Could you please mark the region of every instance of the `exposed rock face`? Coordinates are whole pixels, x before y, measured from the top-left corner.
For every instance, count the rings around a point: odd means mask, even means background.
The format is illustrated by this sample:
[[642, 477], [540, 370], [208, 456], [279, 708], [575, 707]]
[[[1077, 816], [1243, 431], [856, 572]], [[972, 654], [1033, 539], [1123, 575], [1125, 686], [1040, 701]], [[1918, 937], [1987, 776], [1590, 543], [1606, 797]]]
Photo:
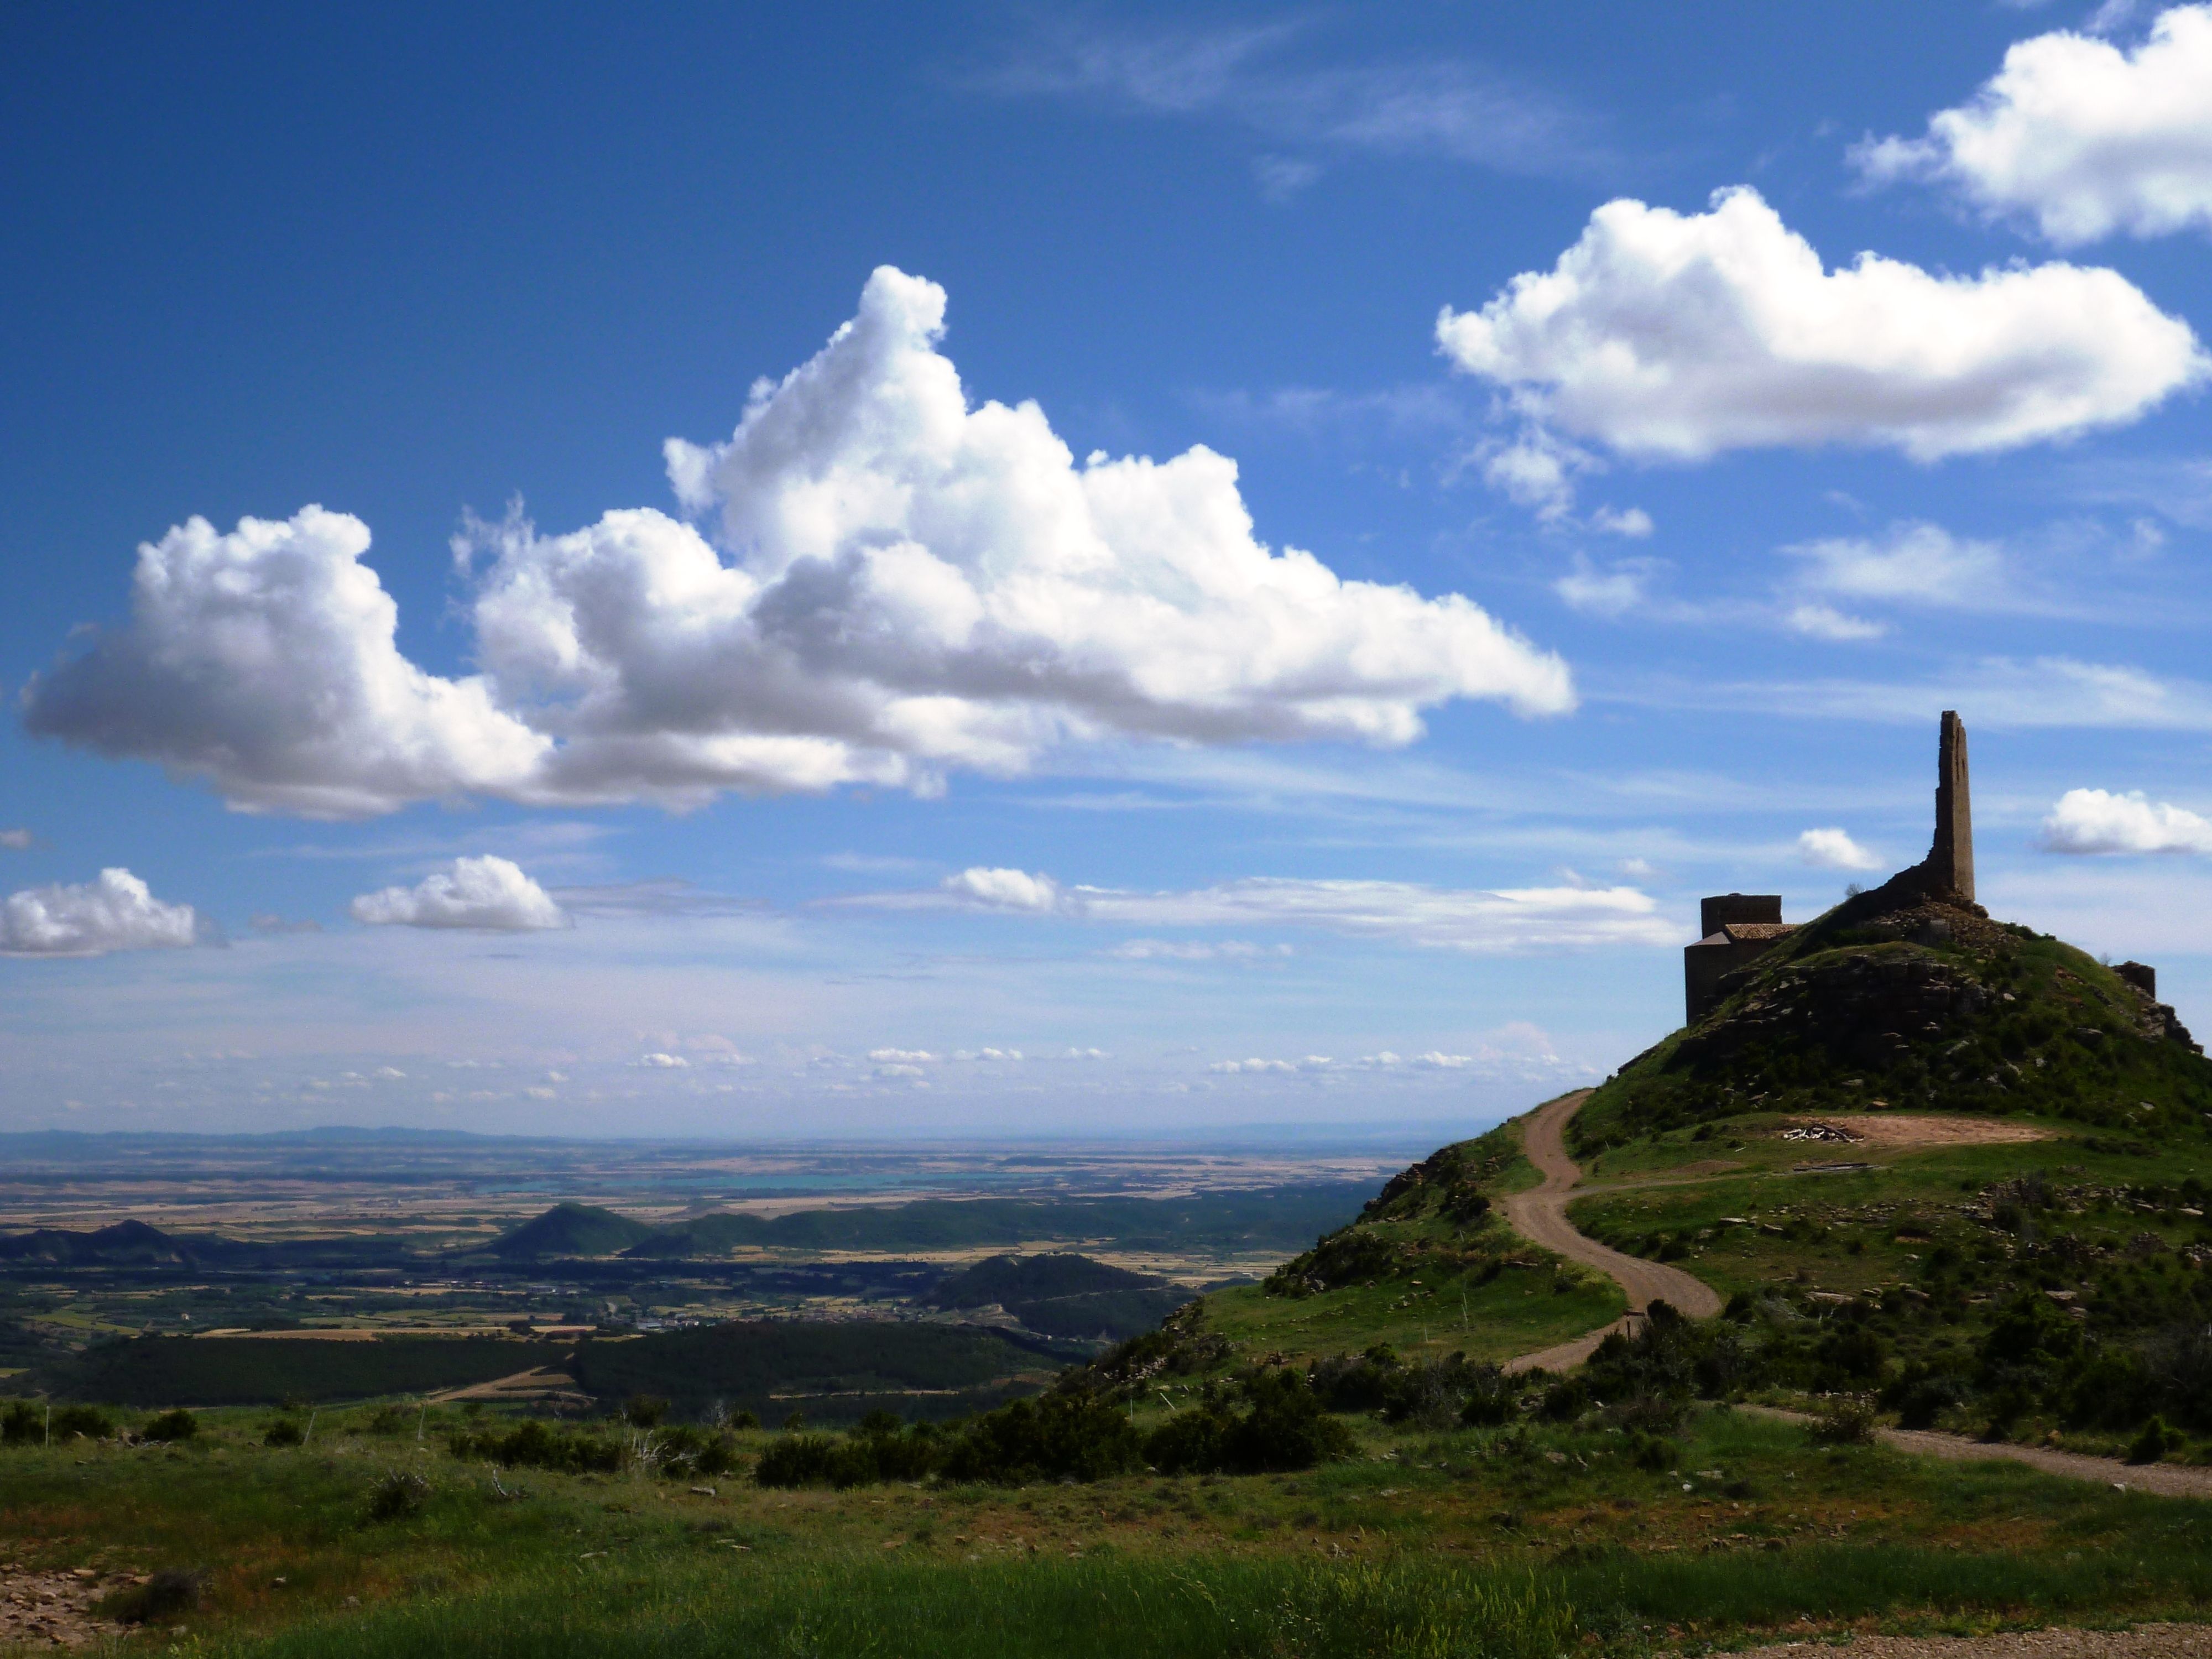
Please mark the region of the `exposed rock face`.
[[1917, 954], [1869, 952], [1825, 958], [1776, 972], [1728, 1018], [1684, 1040], [1676, 1054], [1692, 1063], [1711, 1057], [1725, 1058], [1764, 1038], [1783, 1036], [1819, 1042], [1841, 1064], [1881, 1069], [1905, 1057], [1917, 1044], [1943, 1037], [1954, 1021], [1976, 1019], [1990, 1007], [1990, 993], [1977, 978], [1952, 963]]

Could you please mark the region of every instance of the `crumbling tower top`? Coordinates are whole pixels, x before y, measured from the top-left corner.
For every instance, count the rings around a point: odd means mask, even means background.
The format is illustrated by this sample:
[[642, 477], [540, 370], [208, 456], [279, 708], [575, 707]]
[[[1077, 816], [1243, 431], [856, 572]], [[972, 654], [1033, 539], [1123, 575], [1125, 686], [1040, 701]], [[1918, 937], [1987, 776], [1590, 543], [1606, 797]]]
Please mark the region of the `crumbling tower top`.
[[1942, 714], [1934, 844], [1925, 866], [1932, 886], [1951, 891], [1971, 904], [1976, 898], [1966, 734], [1956, 711], [1945, 711]]

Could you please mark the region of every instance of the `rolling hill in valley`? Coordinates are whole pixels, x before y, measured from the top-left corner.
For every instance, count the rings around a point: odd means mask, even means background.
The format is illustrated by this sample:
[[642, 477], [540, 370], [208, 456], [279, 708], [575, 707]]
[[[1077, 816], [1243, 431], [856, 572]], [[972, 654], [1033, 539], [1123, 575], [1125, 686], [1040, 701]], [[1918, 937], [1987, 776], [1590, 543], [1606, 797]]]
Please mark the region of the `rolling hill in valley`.
[[657, 1228], [587, 1205], [561, 1204], [510, 1231], [486, 1249], [509, 1261], [618, 1255], [635, 1261], [708, 1260], [743, 1249], [803, 1252], [927, 1251], [1013, 1246], [1036, 1242], [1111, 1240], [1119, 1249], [1296, 1249], [1316, 1231], [1352, 1213], [1371, 1188], [1358, 1182], [1327, 1181], [1266, 1188], [1207, 1191], [1176, 1198], [945, 1199], [793, 1211], [770, 1217], [721, 1212]]
[[552, 1257], [593, 1257], [616, 1255], [654, 1236], [653, 1227], [603, 1207], [564, 1201], [501, 1236], [489, 1248], [489, 1253], [508, 1261]]

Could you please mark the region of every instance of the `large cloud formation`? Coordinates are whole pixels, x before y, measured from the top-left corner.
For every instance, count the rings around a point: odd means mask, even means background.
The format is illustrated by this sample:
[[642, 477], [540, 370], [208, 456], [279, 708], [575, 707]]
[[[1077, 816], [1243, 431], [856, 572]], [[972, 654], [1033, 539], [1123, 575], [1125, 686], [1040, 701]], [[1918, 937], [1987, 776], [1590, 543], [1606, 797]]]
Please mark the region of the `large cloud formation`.
[[138, 550], [131, 623], [28, 688], [26, 726], [112, 756], [154, 759], [178, 772], [206, 775], [238, 807], [337, 818], [390, 810], [413, 799], [525, 788], [547, 759], [551, 741], [494, 705], [486, 681], [434, 677], [405, 660], [395, 646], [398, 606], [362, 559], [370, 532], [358, 519], [309, 506], [287, 522], [246, 519], [228, 535], [198, 517]]
[[1073, 457], [1035, 404], [969, 405], [953, 364], [939, 351], [946, 295], [936, 284], [884, 267], [867, 282], [858, 315], [780, 385], [759, 385], [728, 442], [665, 446], [671, 481], [695, 524], [650, 509], [616, 511], [575, 533], [543, 538], [520, 520], [477, 530], [459, 551], [473, 574], [477, 675], [451, 680], [422, 672], [396, 651], [396, 607], [361, 560], [369, 533], [357, 520], [311, 507], [285, 524], [248, 520], [228, 537], [198, 520], [141, 550], [131, 623], [30, 687], [29, 729], [207, 778], [237, 808], [346, 817], [469, 792], [541, 803], [651, 799], [690, 806], [726, 789], [787, 792], [864, 781], [933, 791], [951, 768], [1014, 771], [1051, 744], [1119, 734], [1206, 742], [1331, 738], [1403, 744], [1421, 732], [1420, 710], [1458, 696], [1499, 700], [1524, 715], [1565, 712], [1574, 702], [1569, 671], [1462, 597], [1339, 578], [1310, 554], [1255, 541], [1231, 461], [1200, 446], [1168, 460]]
[[349, 908], [354, 919], [363, 923], [434, 928], [520, 932], [565, 927], [569, 920], [558, 903], [514, 862], [496, 856], [457, 858], [447, 868], [434, 872], [413, 888], [393, 886], [354, 898]]
[[0, 955], [88, 957], [118, 951], [192, 945], [199, 933], [199, 921], [191, 905], [167, 903], [154, 898], [147, 883], [125, 868], [110, 866], [88, 884], [50, 885], [16, 891], [0, 902]]
[[1999, 72], [1965, 105], [1936, 113], [1923, 138], [1871, 140], [1853, 149], [1853, 160], [1871, 180], [1917, 179], [1947, 185], [1988, 217], [2027, 219], [2045, 239], [2064, 246], [2121, 233], [2145, 238], [2212, 224], [2212, 6], [2196, 4], [2167, 9], [2133, 52], [2083, 34], [2059, 30], [2017, 43], [2008, 50]]
[[1555, 427], [1630, 455], [1695, 461], [1735, 447], [1836, 444], [1895, 447], [1919, 460], [2009, 448], [2130, 421], [2212, 370], [2188, 324], [2163, 313], [2118, 272], [2058, 263], [1946, 277], [1869, 252], [1833, 272], [1753, 190], [1721, 191], [1707, 213], [1686, 216], [1626, 198], [1603, 204], [1552, 270], [1521, 273], [1478, 312], [1443, 311], [1437, 328], [1440, 348], [1458, 368], [1506, 387], [1540, 437]]

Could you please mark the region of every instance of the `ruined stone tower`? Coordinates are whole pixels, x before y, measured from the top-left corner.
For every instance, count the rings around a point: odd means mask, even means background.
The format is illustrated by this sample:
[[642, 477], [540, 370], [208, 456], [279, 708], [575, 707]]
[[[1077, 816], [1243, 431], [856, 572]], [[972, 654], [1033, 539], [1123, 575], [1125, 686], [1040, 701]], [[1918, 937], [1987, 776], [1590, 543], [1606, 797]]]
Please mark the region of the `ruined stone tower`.
[[1941, 722], [1934, 843], [1925, 867], [1932, 889], [1953, 892], [1969, 903], [1976, 899], [1966, 734], [1956, 711], [1943, 711]]
[[[1966, 735], [1957, 711], [1942, 713], [1934, 842], [1924, 860], [1899, 872], [1871, 893], [1856, 894], [1846, 902], [1861, 916], [1883, 915], [1931, 901], [1975, 906], [1975, 883]], [[1732, 894], [1708, 897], [1701, 902], [1700, 939], [1684, 949], [1686, 1022], [1694, 1024], [1724, 1000], [1723, 980], [1747, 967], [1794, 932], [1798, 925], [1783, 922], [1779, 896]]]

